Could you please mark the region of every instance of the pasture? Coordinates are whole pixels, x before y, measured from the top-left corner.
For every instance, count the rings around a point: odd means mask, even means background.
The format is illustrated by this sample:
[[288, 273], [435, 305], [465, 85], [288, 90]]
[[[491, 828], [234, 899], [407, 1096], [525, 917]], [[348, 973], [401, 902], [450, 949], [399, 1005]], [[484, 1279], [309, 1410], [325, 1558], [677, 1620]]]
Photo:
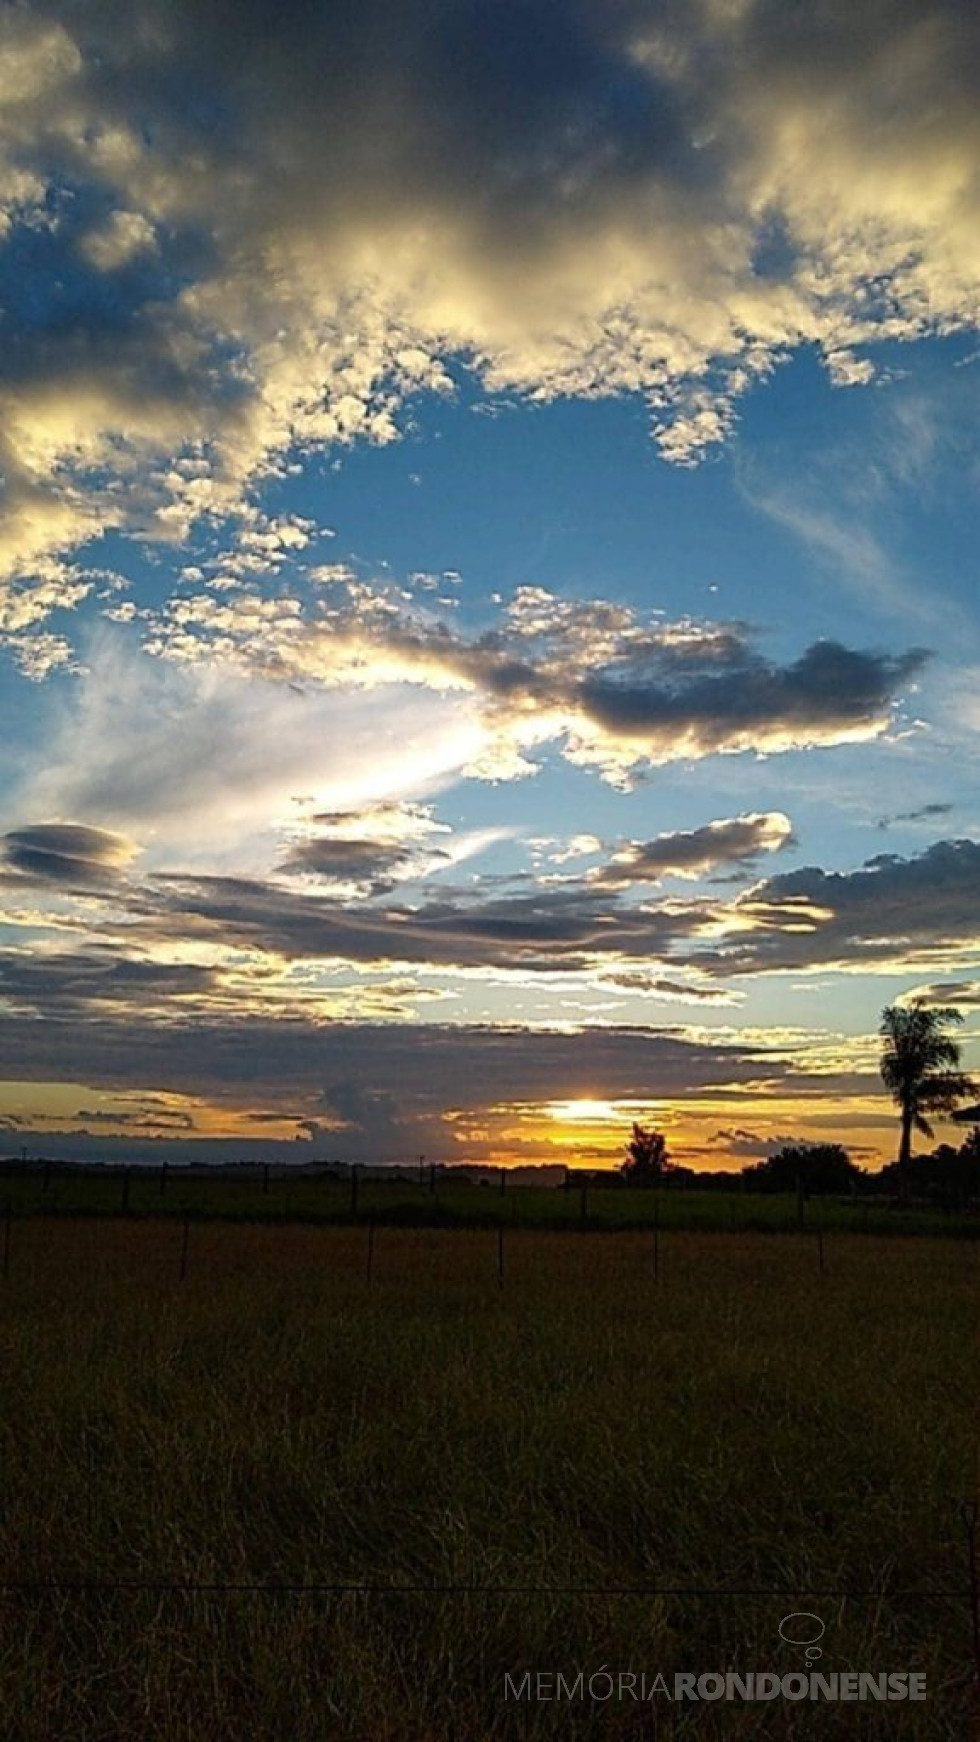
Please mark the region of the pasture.
[[[295, 1742], [507, 1742], [511, 1738], [840, 1736], [942, 1738], [968, 1734], [973, 1662], [963, 1501], [975, 1495], [977, 1248], [973, 1242], [829, 1231], [820, 1272], [811, 1234], [708, 1233], [663, 1226], [655, 1255], [651, 1230], [565, 1233], [527, 1227], [444, 1229], [55, 1215], [14, 1219], [0, 1301], [3, 1624], [0, 1630], [0, 1704], [4, 1742], [236, 1742], [267, 1738]], [[924, 1671], [929, 1699], [917, 1705], [684, 1704], [655, 1699], [505, 1698], [505, 1678], [633, 1672], [800, 1670], [804, 1653], [778, 1637], [781, 1618], [804, 1609], [825, 1622], [820, 1670]]]
[[33, 1164], [0, 1168], [0, 1216], [152, 1216], [341, 1224], [374, 1220], [377, 1224], [464, 1229], [508, 1225], [544, 1230], [643, 1230], [657, 1221], [663, 1228], [733, 1232], [817, 1231], [980, 1238], [980, 1209], [975, 1198], [971, 1204], [917, 1200], [905, 1208], [889, 1195], [859, 1193], [853, 1196], [773, 1194], [750, 1189], [735, 1175], [728, 1190], [669, 1186], [656, 1190], [592, 1183], [570, 1171], [566, 1187], [513, 1183], [507, 1173], [479, 1185], [451, 1170], [421, 1169], [419, 1175], [350, 1172], [346, 1177], [297, 1168], [268, 1174], [260, 1167], [190, 1169], [64, 1167]]

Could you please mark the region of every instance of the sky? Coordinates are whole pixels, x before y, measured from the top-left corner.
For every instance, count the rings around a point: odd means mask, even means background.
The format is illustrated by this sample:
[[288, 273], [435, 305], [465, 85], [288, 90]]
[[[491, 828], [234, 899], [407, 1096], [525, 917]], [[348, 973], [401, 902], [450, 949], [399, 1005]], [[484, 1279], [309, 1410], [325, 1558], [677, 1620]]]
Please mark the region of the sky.
[[880, 1009], [915, 996], [962, 1010], [964, 1063], [980, 1068], [980, 644], [976, 544], [980, 445], [980, 14], [970, 0], [519, 0], [498, 8], [466, 0], [97, 0], [7, 6], [0, 22], [0, 990], [3, 1030], [0, 1124], [12, 1153], [584, 1163], [621, 1160], [633, 1120], [663, 1128], [676, 1161], [735, 1169], [788, 1141], [842, 1141], [868, 1167], [894, 1156], [897, 1124], [878, 1075]]

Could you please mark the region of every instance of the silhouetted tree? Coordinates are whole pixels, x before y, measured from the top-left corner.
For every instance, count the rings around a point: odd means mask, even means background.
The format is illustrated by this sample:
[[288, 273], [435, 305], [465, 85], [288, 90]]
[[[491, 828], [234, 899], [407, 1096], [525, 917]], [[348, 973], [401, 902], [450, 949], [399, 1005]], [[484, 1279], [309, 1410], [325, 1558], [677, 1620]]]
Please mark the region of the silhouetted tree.
[[629, 1185], [649, 1185], [658, 1183], [666, 1174], [674, 1170], [669, 1158], [664, 1134], [657, 1130], [634, 1123], [632, 1130], [632, 1137], [627, 1146], [627, 1159], [623, 1162], [621, 1172]]
[[[958, 1149], [947, 1143], [940, 1144], [933, 1152], [913, 1155], [909, 1162], [909, 1177], [912, 1192], [916, 1195], [942, 1202], [947, 1209], [963, 1210], [980, 1199], [980, 1130], [974, 1130]], [[881, 1182], [901, 1189], [901, 1170], [895, 1161], [882, 1169]]]
[[904, 1006], [890, 1006], [883, 1009], [879, 1032], [885, 1044], [880, 1065], [882, 1078], [900, 1112], [900, 1142], [898, 1158], [901, 1196], [909, 1197], [913, 1128], [929, 1137], [933, 1136], [927, 1113], [952, 1112], [958, 1100], [976, 1091], [970, 1079], [958, 1070], [961, 1049], [946, 1031], [964, 1020], [955, 1007], [929, 1007], [921, 997]]
[[852, 1162], [843, 1147], [837, 1144], [785, 1145], [765, 1160], [747, 1167], [743, 1171], [748, 1186], [765, 1191], [792, 1192], [799, 1186], [808, 1194], [847, 1192], [862, 1176], [861, 1170]]

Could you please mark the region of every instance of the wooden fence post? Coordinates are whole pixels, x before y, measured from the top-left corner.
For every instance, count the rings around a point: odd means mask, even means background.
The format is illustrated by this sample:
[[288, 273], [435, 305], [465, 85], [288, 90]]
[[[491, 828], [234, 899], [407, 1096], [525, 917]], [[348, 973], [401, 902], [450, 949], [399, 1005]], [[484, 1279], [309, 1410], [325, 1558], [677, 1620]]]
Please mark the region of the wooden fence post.
[[653, 1227], [653, 1267], [654, 1281], [659, 1280], [659, 1200], [654, 1202]]
[[977, 1688], [980, 1689], [980, 1571], [977, 1554], [977, 1536], [978, 1506], [976, 1500], [968, 1499], [961, 1504], [961, 1516], [966, 1534], [967, 1548], [967, 1566], [969, 1585], [972, 1639], [974, 1662], [974, 1677]]

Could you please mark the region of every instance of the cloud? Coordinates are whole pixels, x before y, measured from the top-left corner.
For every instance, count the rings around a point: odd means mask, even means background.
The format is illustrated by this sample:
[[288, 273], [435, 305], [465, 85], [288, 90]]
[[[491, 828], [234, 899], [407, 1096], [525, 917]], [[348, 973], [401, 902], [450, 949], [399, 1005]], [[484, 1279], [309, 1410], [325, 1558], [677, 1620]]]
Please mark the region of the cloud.
[[976, 892], [980, 884], [980, 843], [967, 839], [937, 841], [916, 858], [881, 853], [853, 872], [829, 872], [810, 866], [763, 881], [736, 899], [719, 924], [732, 940], [718, 951], [695, 951], [693, 958], [702, 971], [719, 974], [774, 972], [829, 965], [845, 971], [863, 971], [875, 966], [900, 972], [970, 961], [980, 947]]
[[662, 977], [640, 968], [626, 968], [619, 970], [600, 969], [599, 985], [621, 990], [633, 996], [648, 997], [656, 1001], [725, 1006], [741, 1003], [744, 994], [729, 988], [700, 981], [696, 978], [674, 979]]
[[664, 876], [699, 878], [723, 865], [746, 864], [765, 852], [784, 850], [793, 840], [791, 820], [780, 812], [746, 814], [736, 818], [714, 821], [695, 830], [665, 833], [646, 843], [630, 842], [618, 848], [604, 865], [590, 874], [590, 879], [606, 889], [622, 889], [638, 883], [656, 884]]
[[0, 399], [6, 514], [0, 544], [4, 573], [29, 593], [35, 564], [111, 527], [179, 539], [197, 517], [249, 511], [249, 490], [293, 455], [336, 443], [393, 441], [406, 403], [421, 392], [446, 392], [465, 368], [491, 398], [641, 395], [666, 458], [687, 463], [731, 430], [739, 398], [798, 347], [813, 347], [836, 383], [859, 384], [874, 376], [874, 346], [974, 328], [980, 263], [975, 78], [980, 23], [962, 0], [871, 0], [854, 10], [829, 0], [789, 8], [771, 3], [585, 6], [531, 0], [502, 17], [462, 1], [403, 0], [395, 24], [380, 0], [313, 9], [253, 0], [232, 8], [207, 0], [98, 0], [82, 9], [52, 1], [6, 14], [0, 217], [7, 339]]
[[83, 1107], [76, 1110], [70, 1117], [81, 1122], [84, 1127], [101, 1126], [131, 1128], [147, 1134], [170, 1135], [193, 1131], [197, 1128], [193, 1115], [176, 1109], [170, 1110], [150, 1108], [145, 1111], [116, 1111]]
[[100, 826], [107, 823], [152, 841], [154, 855], [176, 851], [179, 863], [192, 863], [203, 853], [240, 860], [245, 847], [268, 863], [280, 844], [256, 847], [252, 837], [306, 818], [320, 806], [361, 807], [433, 784], [455, 772], [483, 740], [465, 698], [428, 696], [416, 689], [393, 685], [381, 710], [368, 694], [345, 695], [316, 685], [302, 690], [278, 679], [249, 674], [227, 659], [188, 667], [159, 661], [138, 652], [122, 632], [104, 632], [93, 641], [85, 672], [53, 713], [43, 755], [15, 797], [20, 814], [61, 814]]
[[577, 753], [581, 761], [597, 760], [612, 772], [631, 754], [664, 761], [719, 752], [750, 750], [773, 752], [817, 744], [855, 741], [878, 735], [886, 728], [892, 692], [921, 668], [924, 657], [918, 650], [896, 659], [857, 652], [830, 641], [815, 643], [789, 667], [777, 669], [753, 652], [745, 641], [737, 641], [712, 670], [691, 672], [600, 675], [582, 681], [581, 698], [586, 725]]
[[708, 902], [667, 903], [661, 908], [626, 908], [595, 890], [576, 886], [544, 889], [528, 894], [462, 899], [443, 896], [414, 904], [349, 904], [261, 879], [158, 874], [127, 900], [127, 912], [147, 940], [169, 945], [180, 939], [207, 941], [229, 948], [261, 951], [285, 959], [510, 969], [524, 973], [579, 971], [606, 957], [650, 958], [711, 921], [715, 910]]
[[752, 1130], [739, 1127], [717, 1129], [710, 1141], [714, 1144], [720, 1145], [725, 1155], [734, 1156], [747, 1160], [767, 1158], [785, 1146], [799, 1140], [785, 1135], [767, 1137]]
[[955, 807], [948, 803], [927, 803], [915, 809], [896, 813], [878, 819], [875, 826], [883, 832], [893, 825], [899, 823], [929, 821], [951, 814]]
[[368, 806], [358, 811], [313, 814], [303, 833], [295, 838], [277, 870], [282, 874], [307, 876], [345, 898], [380, 896], [406, 880], [422, 879], [457, 864], [513, 833], [509, 828], [492, 828], [454, 833], [449, 826], [436, 820], [430, 807], [407, 803]]
[[932, 1007], [954, 1007], [975, 1008], [980, 1007], [980, 980], [959, 980], [925, 984], [911, 989], [902, 998], [902, 1003], [921, 1002]]
[[379, 1154], [389, 1151], [404, 1154], [407, 1149], [416, 1152], [420, 1143], [430, 1142], [434, 1134], [431, 1125], [427, 1129], [417, 1117], [405, 1117], [392, 1093], [359, 1085], [355, 1080], [347, 1079], [325, 1088], [320, 1099], [330, 1122], [326, 1125], [314, 1119], [306, 1123], [313, 1140], [335, 1135], [337, 1126], [342, 1128], [344, 1139], [357, 1149]]
[[778, 1048], [723, 1039], [690, 1038], [672, 1029], [609, 1027], [575, 1033], [537, 1028], [338, 1023], [296, 1020], [288, 1024], [252, 1015], [217, 1015], [207, 1023], [188, 1025], [148, 1020], [134, 1009], [125, 1016], [101, 1010], [85, 1021], [50, 1024], [42, 1037], [37, 1022], [14, 1015], [7, 1022], [6, 1054], [12, 1077], [131, 1090], [139, 1083], [229, 1109], [282, 1106], [288, 1118], [303, 1117], [322, 1127], [348, 1126], [347, 1148], [355, 1147], [349, 1132], [374, 1132], [380, 1147], [413, 1148], [420, 1123], [428, 1129], [430, 1155], [453, 1152], [451, 1112], [574, 1100], [583, 1095], [648, 1102], [651, 1096], [684, 1100], [715, 1091], [724, 1098], [735, 1085], [792, 1075]]
[[189, 1016], [191, 1005], [204, 1008], [218, 988], [214, 970], [193, 963], [142, 958], [96, 947], [88, 949], [31, 953], [9, 950], [0, 952], [0, 994], [15, 1011], [32, 1012], [45, 1018], [43, 1026], [47, 1034], [59, 1020], [116, 1017], [121, 1023], [133, 1015], [147, 1021], [173, 1019], [179, 1014]]
[[[21, 997], [34, 991], [41, 1012], [47, 999], [119, 998], [159, 978], [162, 999], [168, 959], [173, 957], [174, 996], [200, 996], [203, 1010], [236, 997], [289, 1006], [303, 993], [303, 968], [318, 965], [317, 984], [306, 989], [328, 1009], [345, 994], [331, 990], [331, 976], [350, 970], [487, 973], [515, 977], [525, 986], [586, 975], [592, 987], [695, 1002], [732, 1002], [745, 976], [835, 968], [841, 971], [922, 972], [970, 964], [980, 946], [975, 904], [980, 843], [960, 840], [936, 843], [916, 859], [880, 854], [855, 871], [829, 872], [813, 866], [763, 880], [736, 896], [663, 897], [638, 902], [590, 881], [566, 881], [501, 893], [451, 889], [415, 902], [309, 890], [284, 879], [160, 872], [108, 889], [100, 914], [57, 920], [61, 929], [83, 923], [99, 954], [84, 958], [47, 952], [31, 963], [19, 955], [5, 971]], [[397, 982], [363, 990], [399, 1015], [400, 1004], [423, 994]], [[182, 962], [211, 962], [214, 981], [181, 982]], [[134, 945], [153, 961], [129, 962]], [[366, 871], [359, 845], [358, 874]], [[24, 923], [46, 924], [39, 914]]]
[[14, 871], [30, 881], [85, 887], [97, 887], [111, 882], [125, 870], [138, 853], [138, 847], [125, 837], [106, 830], [77, 824], [48, 823], [23, 827], [9, 831], [0, 838], [3, 860]]
[[216, 600], [205, 594], [172, 602], [147, 645], [170, 660], [194, 665], [219, 658], [266, 677], [366, 691], [411, 684], [450, 697], [472, 697], [481, 736], [471, 747], [466, 772], [488, 779], [511, 779], [533, 772], [532, 751], [555, 741], [570, 763], [594, 768], [614, 785], [628, 785], [637, 769], [724, 753], [766, 753], [868, 740], [887, 730], [897, 694], [917, 676], [928, 656], [919, 648], [896, 656], [850, 649], [833, 640], [818, 641], [787, 666], [764, 659], [744, 626], [687, 620], [669, 624], [603, 600], [563, 601], [540, 587], [520, 587], [502, 611], [499, 625], [479, 636], [467, 636], [429, 610], [409, 607], [391, 592], [360, 583], [336, 585], [307, 612], [299, 601]]

